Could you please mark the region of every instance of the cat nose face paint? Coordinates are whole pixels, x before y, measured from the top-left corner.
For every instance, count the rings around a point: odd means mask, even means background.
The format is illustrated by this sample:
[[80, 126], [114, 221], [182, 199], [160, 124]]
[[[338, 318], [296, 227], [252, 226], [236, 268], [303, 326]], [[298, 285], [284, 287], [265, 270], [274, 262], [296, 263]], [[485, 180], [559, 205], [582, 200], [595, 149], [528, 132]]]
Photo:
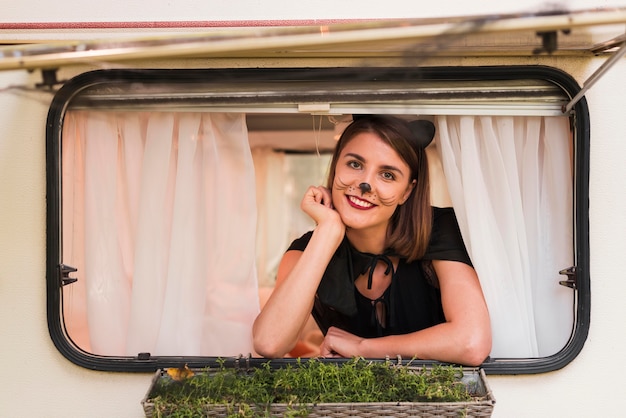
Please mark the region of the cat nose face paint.
[[366, 193], [371, 192], [371, 185], [368, 183], [364, 182], [359, 184], [359, 188], [361, 192], [362, 195]]

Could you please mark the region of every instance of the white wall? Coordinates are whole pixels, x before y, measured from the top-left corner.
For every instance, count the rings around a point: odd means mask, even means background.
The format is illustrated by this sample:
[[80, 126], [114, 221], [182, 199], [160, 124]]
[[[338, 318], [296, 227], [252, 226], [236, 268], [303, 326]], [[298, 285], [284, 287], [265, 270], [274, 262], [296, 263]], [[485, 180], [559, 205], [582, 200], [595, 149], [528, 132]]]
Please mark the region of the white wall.
[[[581, 354], [570, 364], [560, 371], [534, 376], [493, 377], [490, 381], [496, 396], [498, 416], [509, 417], [557, 416], [580, 417], [613, 417], [624, 416], [624, 412], [616, 401], [624, 397], [626, 390], [618, 371], [626, 351], [626, 333], [624, 323], [626, 316], [626, 305], [623, 300], [626, 289], [624, 274], [626, 266], [626, 193], [626, 164], [626, 122], [622, 100], [626, 95], [626, 81], [623, 76], [626, 70], [626, 62], [622, 61], [608, 73], [586, 95], [590, 109], [591, 127], [590, 217], [591, 281], [591, 318], [589, 335]], [[564, 64], [578, 79], [581, 85], [591, 68], [582, 66], [578, 68], [576, 63], [561, 63], [556, 60], [556, 64]], [[600, 63], [596, 61], [593, 65], [593, 70]]]
[[[32, 85], [39, 80], [39, 73], [0, 72], [0, 371], [0, 417], [142, 417], [143, 412], [139, 403], [150, 383], [152, 374], [109, 373], [86, 370], [72, 364], [57, 352], [48, 335], [46, 322], [45, 259], [45, 125], [51, 94], [13, 89], [11, 85]], [[587, 96], [591, 113], [592, 136], [590, 202], [592, 304], [590, 334], [581, 354], [562, 370], [540, 375], [524, 376], [490, 376], [489, 380], [497, 401], [494, 417], [601, 417], [624, 416], [619, 404], [626, 391], [621, 373], [617, 369], [626, 350], [626, 304], [622, 301], [626, 292], [626, 192], [626, 121], [622, 99], [626, 97], [626, 62], [622, 61], [591, 89]], [[52, 2], [31, 2], [3, 4], [2, 22], [120, 20], [115, 17], [124, 4], [126, 20], [158, 20], [167, 12], [167, 20], [211, 19], [326, 18], [382, 17], [399, 14], [385, 2], [370, 2], [366, 8], [361, 1], [352, 7], [337, 1], [291, 2], [292, 8], [266, 8], [262, 1], [230, 2], [177, 2], [159, 0], [146, 7], [138, 1], [85, 2], [67, 1], [62, 9]], [[458, 58], [440, 62], [451, 65], [542, 64], [559, 67], [573, 75], [581, 83], [601, 64], [602, 59], [540, 57], [531, 59]], [[213, 61], [209, 65], [225, 66], [266, 65], [274, 66], [321, 65], [319, 61], [286, 61], [266, 60], [257, 62]], [[459, 13], [470, 13], [471, 2], [453, 1]], [[190, 66], [194, 62], [150, 63], [144, 66]], [[61, 78], [80, 73], [86, 69], [74, 68], [61, 72]], [[593, 1], [586, 4], [603, 5], [610, 3]], [[350, 59], [331, 64], [351, 64]], [[500, 2], [488, 2], [497, 9]]]

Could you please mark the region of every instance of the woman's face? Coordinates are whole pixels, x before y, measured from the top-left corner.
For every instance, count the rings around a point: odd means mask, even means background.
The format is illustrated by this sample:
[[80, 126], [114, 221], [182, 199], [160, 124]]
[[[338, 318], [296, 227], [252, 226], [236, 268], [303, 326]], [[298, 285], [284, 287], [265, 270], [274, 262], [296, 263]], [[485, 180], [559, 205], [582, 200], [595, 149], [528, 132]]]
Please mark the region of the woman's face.
[[[381, 232], [386, 233], [388, 223], [398, 205], [403, 204], [408, 198], [415, 183], [411, 178], [410, 168], [397, 152], [374, 133], [364, 132], [357, 135], [345, 145], [337, 160], [332, 189], [332, 199], [334, 207], [339, 213], [344, 223], [348, 228], [359, 229], [375, 229], [382, 228]], [[367, 182], [372, 189], [363, 193], [359, 185]]]

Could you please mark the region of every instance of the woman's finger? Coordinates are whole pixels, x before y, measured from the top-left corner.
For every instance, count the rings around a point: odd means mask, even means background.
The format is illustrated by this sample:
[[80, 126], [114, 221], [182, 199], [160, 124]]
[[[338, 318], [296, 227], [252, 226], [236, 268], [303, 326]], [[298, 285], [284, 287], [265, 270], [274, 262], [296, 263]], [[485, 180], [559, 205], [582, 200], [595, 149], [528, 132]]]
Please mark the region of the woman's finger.
[[332, 208], [332, 196], [330, 190], [325, 187], [319, 186], [321, 187], [317, 187], [322, 195], [322, 203], [327, 207]]

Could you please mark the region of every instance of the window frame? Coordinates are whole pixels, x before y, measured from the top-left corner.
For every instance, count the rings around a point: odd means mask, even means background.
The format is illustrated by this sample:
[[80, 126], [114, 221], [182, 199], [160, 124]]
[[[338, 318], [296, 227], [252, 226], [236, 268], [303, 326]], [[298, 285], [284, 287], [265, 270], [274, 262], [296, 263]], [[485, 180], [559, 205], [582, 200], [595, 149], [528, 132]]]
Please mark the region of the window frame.
[[[62, 289], [64, 280], [71, 272], [62, 267], [62, 227], [61, 140], [64, 115], [71, 103], [80, 97], [80, 93], [91, 87], [119, 82], [168, 83], [180, 85], [205, 80], [253, 83], [258, 80], [297, 81], [336, 80], [347, 84], [356, 79], [375, 85], [380, 80], [424, 79], [437, 81], [472, 80], [485, 80], [495, 83], [519, 79], [533, 79], [545, 81], [555, 85], [570, 99], [582, 89], [571, 76], [559, 69], [543, 66], [516, 66], [404, 68], [400, 67], [328, 68], [235, 69], [108, 70], [99, 70], [78, 75], [64, 84], [54, 97], [49, 110], [46, 129], [47, 249], [46, 257], [47, 319], [49, 333], [56, 348], [70, 361], [85, 368], [97, 370], [145, 372], [167, 367], [177, 367], [185, 363], [192, 367], [204, 367], [218, 364], [218, 357], [151, 356], [144, 352], [132, 357], [99, 356], [84, 351], [71, 342], [63, 322]], [[489, 358], [481, 366], [487, 374], [532, 374], [558, 370], [572, 361], [582, 350], [589, 332], [590, 308], [589, 246], [589, 174], [590, 126], [587, 102], [584, 97], [574, 106], [570, 119], [574, 137], [574, 198], [573, 202], [574, 232], [573, 246], [575, 269], [572, 274], [574, 297], [574, 323], [569, 341], [559, 352], [547, 357], [523, 359]], [[259, 364], [266, 360], [259, 358], [226, 358], [226, 364], [238, 365], [243, 360], [248, 365]], [[290, 363], [296, 359], [273, 360], [273, 364]], [[425, 360], [422, 364], [432, 364]]]

